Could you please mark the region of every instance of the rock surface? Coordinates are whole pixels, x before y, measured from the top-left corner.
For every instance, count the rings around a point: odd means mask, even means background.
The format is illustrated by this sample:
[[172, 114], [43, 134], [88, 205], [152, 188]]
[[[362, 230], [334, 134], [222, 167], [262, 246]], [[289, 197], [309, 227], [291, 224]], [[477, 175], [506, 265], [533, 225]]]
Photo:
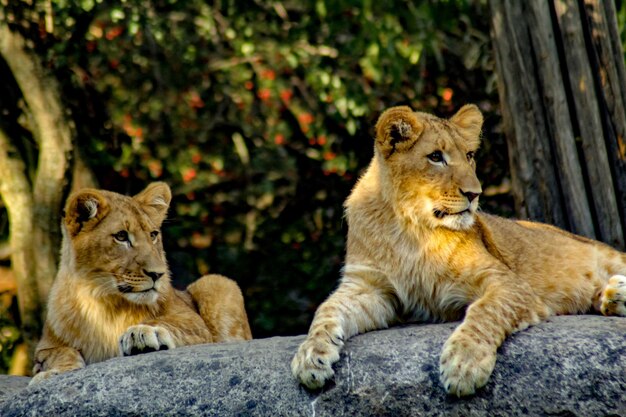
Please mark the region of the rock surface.
[[608, 318], [596, 316], [568, 316], [555, 318], [510, 337], [500, 350], [494, 373], [487, 386], [471, 398], [459, 399], [445, 395], [438, 378], [438, 363], [441, 347], [457, 323], [414, 325], [373, 332], [355, 337], [348, 342], [336, 370], [335, 383], [318, 392], [309, 392], [296, 384], [289, 370], [291, 358], [303, 337], [270, 338], [243, 343], [195, 346], [125, 358], [117, 358], [56, 377], [8, 396], [0, 404], [0, 415], [4, 417], [23, 416], [171, 416], [175, 415], [266, 416], [430, 416], [626, 416], [626, 318]]
[[5, 400], [20, 391], [27, 387], [30, 380], [30, 378], [26, 377], [12, 376], [4, 375], [0, 375], [0, 407], [4, 402]]

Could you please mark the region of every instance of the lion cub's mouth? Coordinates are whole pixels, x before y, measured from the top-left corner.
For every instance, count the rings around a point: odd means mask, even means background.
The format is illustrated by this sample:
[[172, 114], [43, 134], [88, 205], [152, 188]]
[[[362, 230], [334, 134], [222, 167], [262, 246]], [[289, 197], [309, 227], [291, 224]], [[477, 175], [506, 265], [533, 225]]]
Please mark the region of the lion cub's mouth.
[[471, 211], [469, 207], [467, 209], [457, 212], [453, 213], [447, 212], [449, 211], [436, 209], [433, 212], [436, 218], [441, 219], [447, 216], [458, 216], [462, 215], [466, 213], [470, 213], [471, 215]]
[[132, 286], [125, 284], [120, 284], [122, 285], [118, 285], [118, 290], [122, 293], [147, 293], [151, 291], [156, 291], [155, 287], [154, 286], [150, 288], [143, 290], [138, 291], [134, 291]]

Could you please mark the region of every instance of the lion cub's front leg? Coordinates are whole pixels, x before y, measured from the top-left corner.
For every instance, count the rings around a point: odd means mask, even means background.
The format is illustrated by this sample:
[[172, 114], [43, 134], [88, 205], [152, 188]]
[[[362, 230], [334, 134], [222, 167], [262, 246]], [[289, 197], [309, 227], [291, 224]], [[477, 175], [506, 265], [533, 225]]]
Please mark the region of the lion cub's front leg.
[[454, 332], [444, 345], [440, 359], [440, 371], [441, 381], [448, 393], [460, 396], [473, 394], [479, 388], [486, 384], [493, 370], [496, 360], [496, 351], [497, 347], [494, 343], [487, 340], [480, 340], [476, 329], [472, 329], [473, 326], [464, 323]]
[[125, 356], [135, 355], [141, 353], [146, 353], [161, 350], [174, 349], [176, 345], [173, 337], [169, 330], [164, 327], [144, 324], [129, 327], [125, 333], [121, 337], [119, 342], [121, 354]]
[[462, 324], [458, 326], [444, 345], [440, 359], [440, 371], [441, 381], [448, 393], [458, 396], [470, 395], [486, 384], [495, 366], [497, 349], [508, 335], [538, 322], [548, 314], [542, 314], [542, 308], [532, 308], [538, 305], [533, 299], [532, 295], [519, 288], [493, 288], [488, 291], [468, 308], [465, 318]]
[[332, 365], [340, 359], [340, 352], [346, 338], [345, 334], [340, 324], [342, 320], [341, 316], [332, 314], [334, 309], [334, 300], [330, 299], [318, 309], [306, 339], [300, 346], [291, 363], [292, 373], [302, 384], [311, 389], [321, 388], [329, 380], [334, 376]]
[[34, 376], [29, 384], [35, 384], [55, 375], [65, 372], [83, 368], [86, 366], [85, 362], [80, 352], [73, 348], [60, 346], [54, 348], [37, 351], [35, 357], [35, 363], [33, 371]]
[[169, 307], [161, 316], [129, 328], [120, 339], [120, 349], [123, 355], [131, 355], [184, 346], [205, 343], [248, 340], [252, 338], [241, 291], [235, 281], [219, 275], [208, 275], [199, 279], [187, 287], [187, 291], [176, 291], [171, 294]]
[[167, 310], [163, 315], [136, 325], [129, 327], [119, 340], [119, 344], [121, 355], [126, 356], [162, 350], [167, 350], [183, 346], [214, 342], [211, 333], [201, 318], [194, 309], [187, 305], [185, 301], [177, 295], [172, 295], [171, 302]]
[[395, 310], [389, 293], [382, 288], [361, 283], [349, 282], [344, 281], [341, 285], [317, 310], [306, 339], [300, 346], [291, 363], [292, 373], [302, 384], [311, 389], [320, 388], [335, 375], [331, 365], [339, 360], [344, 341], [353, 335], [380, 328], [385, 328], [395, 318]]
[[213, 341], [211, 333], [188, 299], [189, 295], [174, 291], [169, 296], [169, 302], [166, 309], [158, 316], [138, 324], [129, 327], [119, 340], [120, 355], [126, 356], [162, 350], [172, 349], [177, 347], [205, 343], [209, 343]]
[[78, 350], [63, 344], [50, 330], [46, 324], [43, 335], [35, 350], [34, 360], [33, 377], [29, 384], [35, 384], [57, 374], [73, 370], [84, 368], [86, 365], [84, 358]]

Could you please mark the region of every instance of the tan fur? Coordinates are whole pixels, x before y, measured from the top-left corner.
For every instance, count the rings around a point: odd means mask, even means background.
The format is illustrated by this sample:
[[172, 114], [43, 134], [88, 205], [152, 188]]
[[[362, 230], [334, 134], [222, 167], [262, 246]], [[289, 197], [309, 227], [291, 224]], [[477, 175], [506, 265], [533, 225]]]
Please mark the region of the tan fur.
[[[448, 121], [401, 106], [384, 112], [378, 122], [375, 155], [368, 169], [358, 182], [345, 204], [349, 228], [345, 266], [340, 286], [317, 310], [308, 335], [292, 361], [292, 372], [308, 388], [319, 388], [333, 376], [332, 364], [338, 360], [340, 351], [346, 340], [353, 335], [404, 321], [424, 320], [437, 321], [463, 320], [444, 345], [440, 360], [441, 381], [447, 392], [460, 396], [471, 394], [486, 384], [495, 364], [497, 349], [508, 335], [538, 322], [551, 315], [584, 313], [594, 308], [604, 314], [626, 315], [626, 277], [617, 274], [626, 274], [626, 256], [604, 244], [579, 237], [545, 224], [509, 220], [476, 212], [481, 188], [475, 173], [473, 153], [479, 145], [482, 116], [476, 106], [467, 105]], [[445, 159], [438, 164], [437, 150]]]
[[171, 284], [160, 232], [171, 198], [170, 188], [165, 183], [153, 183], [138, 195], [130, 197], [102, 190], [85, 189], [71, 195], [66, 205], [62, 226], [63, 239], [59, 271], [50, 293], [47, 317], [42, 338], [35, 351], [34, 383], [54, 374], [79, 368], [117, 356], [202, 343], [252, 339], [240, 289], [234, 281], [218, 275], [210, 275], [201, 278], [190, 286], [188, 291], [176, 291]]
[[235, 282], [219, 275], [211, 275], [195, 282], [188, 286], [187, 290], [197, 303], [197, 308], [206, 325], [214, 337], [215, 342], [243, 340], [248, 340], [252, 338], [245, 309], [240, 308], [244, 302], [241, 290]]

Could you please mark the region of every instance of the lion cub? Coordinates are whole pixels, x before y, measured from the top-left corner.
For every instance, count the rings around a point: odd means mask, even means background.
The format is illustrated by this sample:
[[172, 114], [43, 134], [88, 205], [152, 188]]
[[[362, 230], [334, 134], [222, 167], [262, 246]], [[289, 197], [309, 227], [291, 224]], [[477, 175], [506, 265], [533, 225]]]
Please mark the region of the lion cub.
[[360, 179], [345, 204], [349, 228], [345, 266], [339, 287], [317, 310], [308, 334], [292, 361], [292, 372], [301, 383], [310, 388], [321, 388], [334, 374], [332, 365], [340, 359], [340, 351], [347, 339], [356, 334], [387, 327], [402, 320], [462, 321], [444, 345], [440, 360], [441, 381], [447, 392], [459, 396], [471, 394], [487, 383], [496, 362], [496, 351], [508, 335], [538, 322], [551, 315], [584, 313], [594, 309], [605, 315], [626, 316], [626, 277], [618, 274], [626, 274], [626, 256], [604, 244], [577, 236], [545, 224], [508, 220], [477, 212], [481, 185], [475, 174], [474, 154], [479, 145], [483, 117], [476, 106], [466, 105], [448, 121], [405, 107], [391, 108], [382, 114], [376, 126], [375, 154], [368, 169]]
[[59, 270], [50, 293], [47, 316], [42, 338], [35, 350], [34, 383], [51, 375], [76, 369], [120, 355], [128, 355], [194, 344], [252, 339], [240, 289], [234, 281], [218, 275], [205, 276], [188, 286], [186, 291], [175, 290], [171, 284], [160, 232], [171, 198], [170, 188], [164, 183], [153, 183], [135, 197], [129, 197], [103, 190], [83, 189], [70, 196], [66, 205], [62, 226], [63, 238]]

